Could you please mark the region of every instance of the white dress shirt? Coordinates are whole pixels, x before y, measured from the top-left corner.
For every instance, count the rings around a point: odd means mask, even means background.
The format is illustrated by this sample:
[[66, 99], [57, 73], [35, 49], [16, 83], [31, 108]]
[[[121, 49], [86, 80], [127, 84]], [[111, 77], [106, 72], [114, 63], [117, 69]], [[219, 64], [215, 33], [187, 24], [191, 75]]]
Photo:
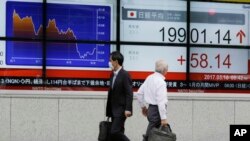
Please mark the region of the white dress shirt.
[[112, 82], [112, 88], [113, 88], [115, 81], [116, 78], [119, 72], [122, 68], [123, 67], [119, 67], [116, 71], [113, 71], [114, 74]]
[[143, 84], [141, 85], [136, 95], [138, 101], [140, 106], [143, 107], [147, 105], [147, 104], [158, 105], [158, 107], [161, 119], [167, 119], [167, 113], [166, 106], [168, 101], [167, 94], [167, 89], [165, 79], [165, 77], [161, 74], [157, 72], [155, 72], [147, 77]]

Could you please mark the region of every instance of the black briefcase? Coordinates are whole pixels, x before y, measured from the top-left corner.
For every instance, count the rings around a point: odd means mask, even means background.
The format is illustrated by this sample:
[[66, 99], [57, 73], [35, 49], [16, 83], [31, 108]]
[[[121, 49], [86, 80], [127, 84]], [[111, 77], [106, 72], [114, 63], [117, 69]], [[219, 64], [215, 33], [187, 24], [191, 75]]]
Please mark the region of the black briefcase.
[[106, 121], [101, 121], [99, 124], [99, 130], [98, 141], [110, 141], [110, 137], [111, 125], [112, 124], [110, 120], [109, 121], [109, 116]]
[[159, 128], [153, 128], [150, 132], [148, 137], [148, 141], [176, 141], [176, 134], [172, 132], [170, 125], [169, 124], [165, 127], [162, 127], [162, 126]]

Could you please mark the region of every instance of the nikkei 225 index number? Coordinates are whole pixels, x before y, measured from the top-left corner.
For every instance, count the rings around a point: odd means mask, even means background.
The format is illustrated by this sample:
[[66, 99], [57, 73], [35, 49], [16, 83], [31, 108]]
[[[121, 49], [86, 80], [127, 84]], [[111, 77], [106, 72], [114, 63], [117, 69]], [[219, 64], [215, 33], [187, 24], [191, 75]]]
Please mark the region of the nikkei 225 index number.
[[[163, 42], [179, 42], [181, 43], [186, 42], [187, 37], [187, 33], [185, 28], [177, 28], [173, 27], [167, 28], [163, 27], [158, 31], [161, 33]], [[197, 42], [206, 44], [207, 43], [207, 29], [204, 29], [200, 30], [196, 28], [192, 28], [190, 32], [190, 42], [193, 43], [197, 43]], [[231, 38], [230, 30], [225, 31], [221, 31], [219, 28], [218, 30], [214, 32], [215, 37], [214, 35], [213, 37], [215, 38], [216, 42], [213, 42], [215, 44], [230, 44], [232, 39]], [[213, 43], [212, 42], [211, 40], [209, 43]], [[166, 35], [167, 33], [167, 37]]]

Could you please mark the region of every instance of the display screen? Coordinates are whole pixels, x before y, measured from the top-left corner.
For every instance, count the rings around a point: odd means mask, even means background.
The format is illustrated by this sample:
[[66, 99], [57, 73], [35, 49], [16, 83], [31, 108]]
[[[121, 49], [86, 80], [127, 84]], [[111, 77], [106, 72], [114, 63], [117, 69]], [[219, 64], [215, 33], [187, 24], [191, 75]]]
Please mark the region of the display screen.
[[[250, 46], [249, 37], [249, 25], [250, 17], [249, 13], [250, 9], [250, 5], [244, 4], [219, 3], [203, 2], [191, 2], [191, 6], [190, 41], [193, 44], [199, 44], [194, 47], [194, 45], [190, 45], [190, 80], [194, 82], [191, 86], [193, 88], [203, 88], [220, 89], [230, 89], [233, 93], [235, 89], [242, 90], [246, 90], [250, 88], [249, 80], [249, 44]], [[194, 84], [198, 81], [201, 81], [201, 83]]]
[[[164, 43], [168, 42], [175, 43], [185, 43], [187, 38], [186, 37], [186, 2], [177, 0], [169, 1], [165, 1], [163, 2], [159, 0], [155, 1], [150, 0], [142, 1], [137, 0], [133, 1], [129, 1], [123, 0], [121, 7], [122, 14], [121, 27], [121, 36], [122, 36], [121, 40], [125, 41], [148, 42], [157, 42]], [[178, 38], [174, 37], [176, 33], [180, 35]]]
[[[249, 92], [250, 85], [248, 77], [249, 73], [249, 18], [250, 5], [236, 3], [200, 2], [190, 1], [190, 11], [187, 11], [187, 1], [169, 1], [165, 2], [151, 1], [128, 1], [124, 0], [121, 6], [121, 30], [122, 36], [121, 40], [135, 45], [122, 45], [121, 50], [127, 58], [125, 61], [125, 66], [131, 73], [134, 79], [140, 83], [150, 74], [154, 71], [154, 64], [157, 59], [164, 59], [169, 65], [169, 70], [166, 79], [169, 88], [179, 91], [189, 92], [191, 90], [196, 90], [200, 92], [226, 92], [233, 89], [238, 92]], [[172, 84], [176, 84], [174, 87]]]
[[113, 0], [0, 0], [0, 20], [4, 22], [0, 26], [0, 65], [1, 89], [13, 88], [18, 89], [54, 88], [62, 90], [107, 90], [110, 84], [109, 79], [111, 72], [109, 66], [110, 52], [119, 50], [124, 56], [123, 68], [130, 73], [135, 90], [142, 84], [146, 77], [155, 71], [155, 60], [164, 59], [168, 63], [169, 69], [166, 78], [168, 90], [174, 92], [229, 92], [250, 93], [250, 48], [249, 31], [250, 23], [250, 2], [236, 1], [209, 1], [193, 0], [189, 1], [183, 0], [123, 0], [119, 1]]
[[[106, 82], [109, 77], [110, 71], [108, 64], [110, 53], [116, 49], [115, 44], [109, 43], [116, 38], [114, 34], [115, 30], [114, 25], [116, 25], [114, 14], [115, 1], [95, 0], [95, 1], [55, 0], [49, 0], [45, 1], [39, 0], [3, 0], [1, 2], [1, 11], [0, 18], [4, 23], [0, 31], [0, 35], [1, 39], [0, 46], [0, 66], [3, 85], [12, 85], [5, 80], [13, 77], [22, 79], [24, 77], [32, 77], [32, 80], [38, 78], [43, 78], [43, 84], [50, 86], [50, 78], [54, 81], [69, 80], [85, 80], [83, 79], [94, 80], [99, 79]], [[74, 86], [73, 84], [67, 85], [66, 83], [58, 86]], [[81, 84], [75, 86], [83, 86]]]
[[[229, 4], [211, 3], [191, 2], [191, 11], [197, 12], [198, 11], [202, 11], [202, 13], [206, 13], [206, 15], [191, 15], [191, 17], [195, 17], [192, 21], [191, 26], [192, 30], [191, 31], [191, 41], [200, 44], [220, 45], [243, 46], [247, 47], [249, 44], [249, 13], [249, 9], [247, 5], [243, 4]], [[191, 72], [217, 73], [233, 74], [247, 74], [248, 70], [248, 49], [220, 49], [216, 47], [210, 46], [213, 48], [207, 49], [199, 47], [191, 49], [191, 68]], [[198, 64], [200, 61], [202, 57], [203, 63]], [[196, 63], [193, 61], [197, 61]]]
[[[105, 40], [109, 41], [111, 36], [111, 6], [86, 5], [66, 4], [48, 3], [46, 12], [47, 16], [46, 27], [46, 39], [63, 40], [70, 40], [75, 41], [83, 39], [88, 40]], [[99, 67], [103, 68], [108, 67], [108, 63], [110, 50], [110, 45], [100, 44], [102, 45], [92, 44], [64, 43], [54, 43], [46, 42], [46, 54], [47, 66], [53, 66], [86, 67]], [[7, 12], [6, 15], [6, 36], [9, 37], [39, 39], [43, 38], [43, 26], [42, 3], [28, 2], [15, 2], [11, 1], [6, 3]], [[41, 66], [43, 57], [42, 58], [43, 44], [35, 42], [26, 42], [6, 41], [6, 65], [33, 66]]]

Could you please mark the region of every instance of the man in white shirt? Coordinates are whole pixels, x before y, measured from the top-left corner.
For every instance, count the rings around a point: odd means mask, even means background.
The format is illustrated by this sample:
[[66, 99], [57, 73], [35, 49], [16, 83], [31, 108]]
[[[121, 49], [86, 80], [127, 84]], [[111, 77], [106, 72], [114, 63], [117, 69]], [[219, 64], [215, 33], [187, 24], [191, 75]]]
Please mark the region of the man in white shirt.
[[[168, 66], [164, 60], [157, 60], [155, 66], [155, 73], [149, 75], [139, 89], [136, 95], [139, 104], [142, 109], [142, 114], [148, 118], [149, 123], [147, 129], [146, 134], [144, 137], [143, 141], [147, 141], [148, 136], [150, 131], [153, 127], [158, 127], [161, 125], [166, 127], [168, 123], [167, 118], [167, 110], [166, 108], [168, 100], [167, 95], [167, 89], [165, 79], [165, 74], [166, 76], [168, 70]], [[147, 105], [149, 105], [148, 107], [147, 109]]]

